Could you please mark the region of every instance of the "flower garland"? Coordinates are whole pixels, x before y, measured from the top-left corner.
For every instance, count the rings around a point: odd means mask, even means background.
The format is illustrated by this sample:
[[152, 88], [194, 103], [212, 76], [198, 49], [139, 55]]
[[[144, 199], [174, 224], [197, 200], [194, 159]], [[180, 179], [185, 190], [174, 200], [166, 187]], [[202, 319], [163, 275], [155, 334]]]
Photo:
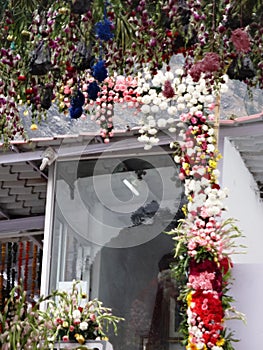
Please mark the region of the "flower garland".
[[227, 189], [221, 189], [218, 182], [219, 174], [217, 163], [221, 156], [216, 148], [216, 139], [215, 130], [213, 126], [214, 116], [206, 113], [205, 109], [194, 112], [184, 113], [179, 118], [183, 122], [180, 134], [183, 140], [181, 144], [181, 155], [175, 155], [175, 161], [180, 164], [180, 178], [184, 183], [188, 204], [184, 206], [185, 218], [180, 223], [178, 227], [170, 232], [174, 237], [175, 243], [175, 254], [177, 261], [173, 269], [176, 277], [181, 285], [181, 292], [180, 297], [185, 318], [181, 328], [187, 350], [201, 349], [224, 350], [233, 349], [231, 342], [231, 333], [227, 334], [224, 322], [227, 317], [235, 311], [231, 305], [233, 298], [227, 295], [232, 265], [230, 254], [236, 252], [234, 239], [242, 235], [232, 219], [222, 220], [222, 214], [226, 209], [223, 202], [227, 195]]
[[[139, 131], [141, 135], [137, 140], [143, 143], [146, 150], [150, 149], [153, 145], [157, 144], [159, 140], [157, 136], [158, 129], [163, 129], [171, 134], [176, 132], [176, 125], [181, 114], [185, 112], [189, 112], [193, 114], [201, 111], [205, 108], [211, 112], [215, 106], [215, 91], [209, 87], [202, 74], [196, 82], [191, 75], [186, 75], [182, 68], [178, 68], [173, 71], [170, 70], [170, 66], [166, 66], [166, 71], [158, 70], [156, 74], [152, 77], [151, 73], [147, 67], [144, 68], [143, 72], [138, 74], [138, 83], [137, 92], [139, 105], [137, 109], [141, 112], [142, 118], [140, 123], [142, 128]], [[228, 76], [222, 76], [221, 82], [218, 86], [220, 92], [226, 91]]]

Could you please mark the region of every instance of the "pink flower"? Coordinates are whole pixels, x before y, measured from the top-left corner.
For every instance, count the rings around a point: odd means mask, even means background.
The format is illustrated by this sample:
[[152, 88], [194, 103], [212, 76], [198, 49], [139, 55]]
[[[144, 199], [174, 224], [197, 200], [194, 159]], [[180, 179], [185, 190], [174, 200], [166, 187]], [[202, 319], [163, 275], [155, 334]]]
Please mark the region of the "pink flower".
[[241, 28], [237, 28], [237, 29], [233, 31], [230, 39], [232, 42], [237, 52], [242, 52], [247, 53], [250, 49], [250, 40], [248, 35], [246, 31], [242, 30]]
[[62, 337], [62, 341], [66, 342], [69, 341], [69, 337], [66, 335], [65, 335]]
[[211, 52], [207, 52], [202, 61], [202, 68], [204, 73], [207, 72], [214, 72], [219, 70], [220, 66], [220, 59], [217, 53]]

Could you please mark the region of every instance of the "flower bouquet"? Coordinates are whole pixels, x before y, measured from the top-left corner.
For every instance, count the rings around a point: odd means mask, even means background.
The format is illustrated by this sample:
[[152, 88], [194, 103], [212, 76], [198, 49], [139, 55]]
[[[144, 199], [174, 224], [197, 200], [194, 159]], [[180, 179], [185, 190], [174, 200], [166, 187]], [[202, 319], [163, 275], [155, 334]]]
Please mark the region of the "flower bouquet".
[[123, 319], [123, 318], [112, 315], [112, 311], [110, 308], [103, 306], [103, 303], [97, 299], [89, 300], [88, 301], [86, 293], [82, 293], [79, 282], [74, 281], [70, 292], [60, 291], [57, 294], [55, 300], [49, 300], [48, 306], [46, 312], [48, 318], [52, 319], [53, 324], [52, 335], [57, 342], [75, 342], [82, 345], [89, 340], [107, 340], [106, 332], [109, 330], [109, 325], [113, 326], [114, 333], [117, 334], [117, 323]]

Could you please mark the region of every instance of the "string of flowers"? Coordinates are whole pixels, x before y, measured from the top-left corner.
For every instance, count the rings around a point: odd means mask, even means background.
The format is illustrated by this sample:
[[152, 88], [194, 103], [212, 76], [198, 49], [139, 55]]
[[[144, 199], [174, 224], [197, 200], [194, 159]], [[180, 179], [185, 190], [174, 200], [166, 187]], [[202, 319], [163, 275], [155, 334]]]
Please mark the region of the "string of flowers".
[[32, 273], [31, 290], [31, 297], [33, 300], [35, 293], [36, 280], [36, 276], [37, 258], [38, 248], [36, 244], [34, 244], [33, 246], [33, 250], [32, 267]]
[[244, 316], [234, 309], [232, 305], [233, 298], [227, 294], [231, 280], [231, 269], [233, 265], [230, 255], [236, 252], [235, 238], [242, 236], [233, 219], [223, 220], [222, 215], [225, 210], [224, 200], [227, 196], [227, 189], [221, 189], [218, 182], [219, 174], [217, 163], [221, 156], [216, 147], [216, 135], [214, 127], [214, 114], [208, 113], [205, 109], [194, 112], [183, 113], [180, 117], [182, 129], [179, 134], [182, 138], [180, 155], [175, 155], [175, 161], [180, 164], [180, 179], [184, 182], [185, 192], [188, 202], [184, 207], [185, 219], [181, 220], [179, 226], [170, 232], [175, 242], [175, 252], [176, 262], [173, 269], [176, 278], [181, 285], [179, 298], [182, 304], [182, 312], [184, 319], [181, 325], [181, 330], [187, 350], [193, 350], [197, 349], [204, 350], [210, 349], [215, 350], [229, 350], [233, 349], [231, 342], [233, 340], [232, 333], [228, 331], [224, 323], [227, 318]]
[[24, 244], [21, 240], [21, 242], [19, 242], [19, 246], [18, 259], [18, 281], [20, 281], [22, 273], [22, 264], [23, 256]]
[[29, 263], [29, 259], [30, 247], [30, 243], [28, 240], [26, 243], [25, 258], [24, 275], [24, 290], [27, 291], [28, 285], [28, 279]]

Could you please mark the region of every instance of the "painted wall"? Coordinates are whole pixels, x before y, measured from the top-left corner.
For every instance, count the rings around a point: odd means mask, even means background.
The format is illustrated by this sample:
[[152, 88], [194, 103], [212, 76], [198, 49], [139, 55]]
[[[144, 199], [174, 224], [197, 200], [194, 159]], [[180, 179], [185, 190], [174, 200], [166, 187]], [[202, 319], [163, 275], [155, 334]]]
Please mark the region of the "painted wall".
[[245, 236], [240, 242], [246, 245], [246, 254], [233, 255], [234, 266], [233, 270], [234, 280], [231, 292], [236, 301], [235, 305], [238, 311], [245, 313], [247, 322], [246, 326], [242, 321], [233, 320], [229, 322], [229, 327], [235, 331], [235, 337], [241, 340], [235, 346], [236, 350], [258, 349], [262, 348], [263, 325], [262, 321], [263, 307], [262, 288], [263, 290], [263, 256], [262, 252], [263, 236], [263, 205], [256, 190], [256, 183], [246, 167], [239, 153], [233, 146], [229, 140], [225, 138], [224, 145], [222, 172], [222, 187], [227, 187], [229, 190], [229, 197], [226, 202], [228, 208], [227, 217], [232, 217], [238, 220], [237, 224]]

